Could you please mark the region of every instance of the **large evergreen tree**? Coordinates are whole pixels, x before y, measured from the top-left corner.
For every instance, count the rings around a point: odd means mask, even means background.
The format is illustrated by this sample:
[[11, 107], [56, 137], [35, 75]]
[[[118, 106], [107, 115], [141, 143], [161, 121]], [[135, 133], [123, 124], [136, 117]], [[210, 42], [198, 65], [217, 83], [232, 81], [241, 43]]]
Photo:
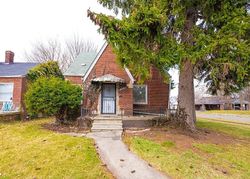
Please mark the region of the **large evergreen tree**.
[[247, 10], [248, 6], [248, 0], [98, 0], [103, 6], [113, 10], [116, 14], [121, 14], [122, 18], [113, 17], [102, 14], [98, 14], [89, 10], [88, 14], [92, 21], [100, 26], [100, 30], [105, 36], [107, 40], [112, 46], [120, 63], [127, 66], [142, 81], [150, 76], [149, 70], [151, 65], [156, 66], [164, 75], [166, 70], [172, 67], [178, 67], [180, 71], [179, 84], [179, 95], [178, 99], [180, 112], [184, 110], [186, 116], [182, 121], [190, 130], [195, 131], [195, 125], [194, 91], [193, 78], [203, 79], [207, 82], [210, 92], [215, 93], [219, 90], [226, 94], [240, 90], [250, 81], [250, 45], [249, 41], [250, 29], [250, 18]]

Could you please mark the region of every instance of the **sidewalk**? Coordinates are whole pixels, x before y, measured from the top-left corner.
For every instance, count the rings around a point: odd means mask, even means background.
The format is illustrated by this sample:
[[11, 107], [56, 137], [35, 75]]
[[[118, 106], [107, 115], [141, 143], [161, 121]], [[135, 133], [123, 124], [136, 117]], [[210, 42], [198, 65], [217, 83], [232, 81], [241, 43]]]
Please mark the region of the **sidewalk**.
[[162, 179], [168, 177], [164, 175], [148, 165], [149, 164], [139, 158], [134, 154], [128, 150], [127, 146], [122, 142], [121, 137], [122, 132], [108, 131], [106, 132], [96, 132], [87, 134], [87, 137], [93, 138], [95, 140], [99, 154], [102, 160], [107, 166], [107, 167], [112, 173], [116, 178], [121, 179]]

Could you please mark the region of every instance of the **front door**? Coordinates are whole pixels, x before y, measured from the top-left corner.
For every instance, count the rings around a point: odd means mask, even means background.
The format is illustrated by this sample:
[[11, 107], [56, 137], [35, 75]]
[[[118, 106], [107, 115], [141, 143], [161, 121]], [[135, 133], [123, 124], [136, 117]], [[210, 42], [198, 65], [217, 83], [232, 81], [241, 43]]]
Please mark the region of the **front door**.
[[103, 84], [102, 89], [102, 103], [101, 110], [102, 114], [115, 114], [116, 112], [116, 85], [114, 84]]

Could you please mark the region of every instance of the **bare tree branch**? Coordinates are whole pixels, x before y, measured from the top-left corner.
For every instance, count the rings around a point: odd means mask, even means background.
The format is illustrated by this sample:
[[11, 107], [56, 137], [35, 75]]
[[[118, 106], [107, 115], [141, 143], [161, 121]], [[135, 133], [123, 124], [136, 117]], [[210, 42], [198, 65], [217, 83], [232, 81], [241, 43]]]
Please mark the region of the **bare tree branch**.
[[75, 35], [73, 39], [71, 40], [66, 41], [67, 54], [69, 55], [69, 62], [72, 63], [77, 56], [82, 52], [96, 52], [98, 49], [97, 45], [92, 42], [92, 41], [80, 39], [78, 35]]
[[77, 35], [76, 34], [73, 38], [68, 40], [64, 42], [63, 43], [56, 39], [50, 40], [46, 42], [37, 42], [33, 44], [33, 47], [31, 51], [27, 53], [26, 51], [24, 55], [28, 62], [35, 62], [42, 63], [51, 60], [57, 61], [59, 64], [61, 71], [65, 71], [78, 55], [83, 52], [96, 52], [98, 49], [97, 45], [96, 45], [91, 41], [82, 39]]

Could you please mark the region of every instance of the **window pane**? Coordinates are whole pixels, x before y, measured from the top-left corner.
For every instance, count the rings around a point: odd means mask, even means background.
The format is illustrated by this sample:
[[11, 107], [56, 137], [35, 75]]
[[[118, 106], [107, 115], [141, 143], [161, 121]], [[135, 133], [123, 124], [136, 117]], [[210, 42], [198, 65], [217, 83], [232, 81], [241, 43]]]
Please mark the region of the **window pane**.
[[115, 97], [115, 85], [111, 85], [105, 84], [103, 87], [103, 96], [108, 97]]
[[12, 97], [13, 99], [13, 84], [0, 84], [0, 101], [9, 101]]
[[13, 84], [0, 84], [0, 93], [7, 93], [11, 92], [12, 94], [13, 90]]
[[5, 93], [0, 93], [0, 101], [10, 101], [11, 97], [12, 99], [12, 94], [8, 93], [3, 94]]
[[146, 90], [146, 86], [144, 85], [134, 85], [133, 89], [134, 103], [143, 104], [147, 103], [146, 92], [147, 94]]

